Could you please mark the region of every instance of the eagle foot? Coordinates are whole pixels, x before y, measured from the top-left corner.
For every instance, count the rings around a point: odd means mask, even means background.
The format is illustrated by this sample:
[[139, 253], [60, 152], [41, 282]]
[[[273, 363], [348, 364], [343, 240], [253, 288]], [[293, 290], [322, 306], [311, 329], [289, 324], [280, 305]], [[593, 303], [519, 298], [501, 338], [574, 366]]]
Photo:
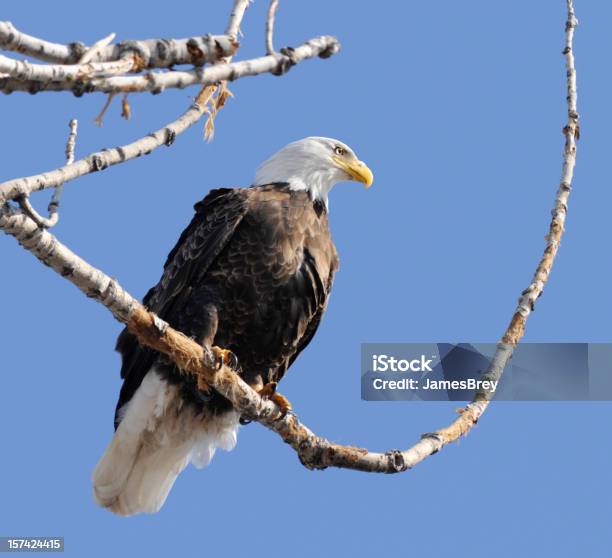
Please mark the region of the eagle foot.
[[[204, 344], [203, 349], [203, 356], [202, 361], [205, 366], [217, 372], [224, 364], [238, 373], [239, 367], [237, 356], [232, 351], [214, 346], [211, 347]], [[202, 377], [198, 376], [197, 381], [197, 387], [200, 392], [201, 396], [205, 401], [210, 399], [211, 389], [207, 382]]]
[[276, 391], [278, 383], [276, 382], [269, 382], [262, 387], [258, 392], [261, 397], [273, 401], [280, 408], [280, 415], [274, 420], [277, 421], [282, 420], [288, 413], [292, 411], [292, 406], [288, 399]]
[[235, 371], [239, 371], [239, 362], [237, 356], [231, 351], [227, 349], [222, 349], [216, 346], [205, 347], [204, 352], [204, 364], [215, 370], [219, 370], [224, 365]]

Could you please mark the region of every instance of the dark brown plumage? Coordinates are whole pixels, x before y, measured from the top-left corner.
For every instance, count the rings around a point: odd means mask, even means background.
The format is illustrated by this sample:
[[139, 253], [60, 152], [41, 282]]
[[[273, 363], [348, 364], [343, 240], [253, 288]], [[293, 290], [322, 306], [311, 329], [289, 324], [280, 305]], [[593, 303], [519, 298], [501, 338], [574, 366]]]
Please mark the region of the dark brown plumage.
[[[160, 282], [145, 295], [144, 304], [173, 326], [208, 347], [220, 347], [235, 353], [242, 377], [264, 397], [273, 398], [282, 414], [290, 409], [290, 403], [275, 390], [276, 384], [313, 337], [325, 311], [338, 260], [328, 227], [327, 205], [330, 189], [339, 182], [350, 180], [372, 185], [373, 174], [348, 146], [332, 138], [307, 137], [287, 145], [258, 166], [252, 188], [216, 189], [195, 206], [196, 213], [168, 257]], [[190, 463], [199, 468], [208, 465], [218, 448], [228, 451], [236, 446], [240, 417], [229, 401], [213, 390], [201, 391], [192, 378], [181, 374], [167, 358], [140, 346], [131, 334], [124, 330], [116, 346], [122, 356], [121, 376], [124, 380], [115, 415], [115, 433], [93, 473], [94, 496], [100, 505], [121, 515], [159, 511], [179, 474]], [[205, 350], [205, 355], [216, 358], [229, 356], [218, 350]]]
[[[313, 202], [306, 191], [292, 191], [285, 182], [247, 188], [213, 190], [195, 206], [196, 213], [168, 257], [159, 283], [148, 292], [142, 302], [174, 327], [197, 340], [231, 350], [238, 358], [243, 378], [253, 386], [280, 380], [300, 353], [308, 344], [316, 331], [326, 307], [338, 261], [337, 253], [329, 232], [327, 211], [321, 201]], [[208, 409], [216, 414], [231, 409], [230, 403], [215, 392], [207, 395], [198, 391], [192, 379], [181, 374], [164, 357], [139, 345], [134, 337], [124, 329], [116, 346], [122, 357], [121, 376], [124, 380], [116, 410], [130, 400], [153, 365], [172, 383], [180, 385], [183, 399], [196, 407]], [[116, 412], [115, 427], [120, 422]]]

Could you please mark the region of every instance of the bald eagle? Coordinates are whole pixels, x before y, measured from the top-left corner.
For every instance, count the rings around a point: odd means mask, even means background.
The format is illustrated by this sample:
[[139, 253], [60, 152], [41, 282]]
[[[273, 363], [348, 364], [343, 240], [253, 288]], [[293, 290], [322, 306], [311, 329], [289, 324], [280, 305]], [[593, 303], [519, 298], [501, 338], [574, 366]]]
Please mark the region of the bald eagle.
[[[328, 228], [328, 194], [335, 183], [352, 179], [371, 186], [374, 175], [345, 143], [324, 137], [311, 137], [289, 144], [259, 166], [252, 187], [215, 189], [195, 205], [195, 215], [168, 256], [160, 282], [145, 295], [143, 304], [174, 327], [204, 344], [208, 355], [234, 365], [246, 382], [288, 410], [288, 402], [274, 391], [276, 384], [312, 339], [325, 311], [339, 259]], [[122, 515], [159, 511], [176, 478], [189, 462], [199, 468], [208, 465], [217, 448], [231, 450], [235, 446], [240, 417], [229, 401], [213, 390], [199, 390], [193, 378], [181, 374], [166, 357], [141, 345], [126, 329], [118, 337], [117, 348], [122, 357], [121, 375], [123, 382], [115, 412], [115, 435], [93, 473], [94, 495], [99, 505]]]

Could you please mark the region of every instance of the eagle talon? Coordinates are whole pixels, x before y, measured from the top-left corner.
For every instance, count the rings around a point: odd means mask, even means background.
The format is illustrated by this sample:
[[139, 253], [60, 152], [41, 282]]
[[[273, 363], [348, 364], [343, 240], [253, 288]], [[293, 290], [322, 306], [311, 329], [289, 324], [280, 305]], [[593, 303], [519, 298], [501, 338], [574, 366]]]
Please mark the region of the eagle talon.
[[229, 355], [229, 363], [226, 364], [231, 368], [236, 371], [240, 370], [239, 362], [237, 356], [232, 351], [228, 351]]
[[217, 370], [221, 368], [224, 365], [230, 368], [235, 371], [239, 371], [239, 362], [237, 356], [231, 351], [227, 349], [222, 349], [218, 347], [214, 346], [211, 349], [215, 356], [217, 364]]
[[280, 408], [280, 415], [274, 419], [275, 422], [281, 420], [286, 417], [288, 413], [292, 412], [292, 406], [288, 399], [276, 391], [278, 383], [276, 382], [270, 382], [262, 387], [258, 392], [261, 397], [272, 401]]

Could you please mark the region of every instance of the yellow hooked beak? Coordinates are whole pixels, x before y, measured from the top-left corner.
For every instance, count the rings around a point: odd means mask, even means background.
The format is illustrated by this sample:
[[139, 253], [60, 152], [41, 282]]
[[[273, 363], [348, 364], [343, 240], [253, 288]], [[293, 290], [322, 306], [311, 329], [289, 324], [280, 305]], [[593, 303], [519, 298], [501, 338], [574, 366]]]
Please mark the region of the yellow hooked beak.
[[353, 179], [363, 183], [368, 188], [373, 184], [373, 173], [364, 162], [356, 159], [350, 160], [346, 160], [340, 157], [333, 156], [332, 158], [337, 165], [343, 170]]

